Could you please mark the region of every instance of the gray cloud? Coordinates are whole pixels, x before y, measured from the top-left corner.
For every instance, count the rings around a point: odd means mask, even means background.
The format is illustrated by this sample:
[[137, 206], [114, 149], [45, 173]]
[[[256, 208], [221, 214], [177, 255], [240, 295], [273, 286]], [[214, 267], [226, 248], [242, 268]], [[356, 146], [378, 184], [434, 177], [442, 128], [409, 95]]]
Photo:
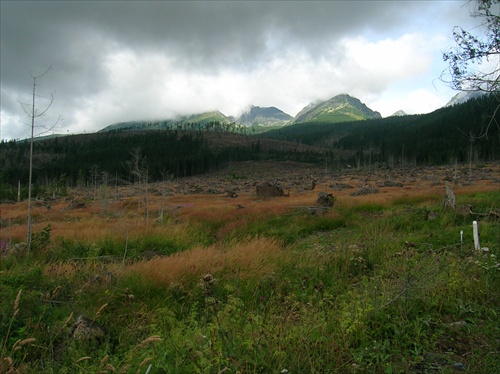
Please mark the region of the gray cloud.
[[[1, 42], [0, 59], [2, 118], [10, 118], [19, 114], [18, 97], [29, 93], [29, 71], [36, 75], [52, 65], [54, 70], [43, 79], [40, 90], [57, 90], [55, 109], [63, 112], [68, 127], [77, 121], [76, 113], [93, 106], [105, 108], [106, 104], [95, 100], [109, 100], [111, 95], [124, 95], [119, 99], [127, 101], [127, 95], [113, 90], [112, 65], [109, 57], [128, 52], [134, 56], [132, 63], [142, 65], [141, 57], [160, 56], [174, 74], [190, 72], [193, 76], [215, 77], [229, 71], [235, 74], [252, 74], [280, 59], [287, 59], [290, 66], [295, 66], [293, 60], [306, 60], [310, 66], [329, 58], [331, 64], [342, 66], [348, 65], [340, 42], [345, 38], [363, 36], [368, 39], [396, 38], [405, 33], [418, 32], [425, 26], [450, 25], [450, 15], [467, 14], [446, 2], [394, 1], [160, 1], [153, 2], [127, 1], [1, 1]], [[151, 82], [152, 72], [128, 67], [130, 71], [140, 76], [131, 79]], [[12, 131], [13, 124], [9, 121], [9, 128], [2, 127], [2, 139], [6, 131], [11, 136], [18, 136], [19, 131]], [[95, 123], [116, 119], [109, 112]], [[152, 81], [164, 79], [170, 83], [167, 70]], [[139, 82], [129, 89], [148, 91], [148, 87], [141, 87]], [[258, 95], [247, 93], [248, 99], [258, 99]], [[137, 110], [137, 116], [145, 116], [146, 112]], [[137, 91], [129, 94], [139, 100]], [[144, 64], [149, 69], [156, 67], [151, 64]], [[312, 76], [309, 83], [314, 84], [315, 80]], [[314, 86], [305, 91], [315, 91]]]

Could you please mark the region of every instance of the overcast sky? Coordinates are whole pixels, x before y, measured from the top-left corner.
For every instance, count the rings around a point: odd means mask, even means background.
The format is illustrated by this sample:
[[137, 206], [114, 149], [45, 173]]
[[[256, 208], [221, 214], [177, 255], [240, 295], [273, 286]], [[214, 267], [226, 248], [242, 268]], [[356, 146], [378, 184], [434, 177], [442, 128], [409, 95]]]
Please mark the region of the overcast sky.
[[37, 82], [38, 108], [42, 111], [50, 94], [54, 92], [54, 102], [46, 115], [37, 122], [40, 127], [49, 126], [60, 116], [58, 131], [64, 133], [94, 132], [110, 124], [123, 121], [164, 119], [216, 109], [227, 115], [238, 115], [251, 105], [276, 107], [293, 116], [309, 103], [330, 98], [341, 93], [349, 93], [386, 117], [400, 109], [409, 114], [426, 113], [445, 105], [455, 93], [439, 80], [447, 65], [442, 59], [442, 52], [453, 46], [452, 34], [454, 26], [470, 27], [474, 22], [464, 1], [182, 1], [7, 1], [1, 0], [1, 31], [0, 69], [1, 77], [1, 139], [25, 138], [29, 136], [28, 120], [20, 102], [29, 103], [31, 99], [31, 75], [43, 74], [51, 65], [51, 70]]

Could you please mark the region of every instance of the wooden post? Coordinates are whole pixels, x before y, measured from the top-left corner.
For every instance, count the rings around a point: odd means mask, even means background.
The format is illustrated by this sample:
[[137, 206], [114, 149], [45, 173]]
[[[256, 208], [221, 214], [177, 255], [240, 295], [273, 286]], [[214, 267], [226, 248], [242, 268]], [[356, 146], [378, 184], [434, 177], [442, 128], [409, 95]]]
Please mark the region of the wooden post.
[[474, 247], [476, 250], [480, 250], [481, 249], [479, 237], [478, 223], [477, 221], [473, 221], [473, 231], [474, 243]]

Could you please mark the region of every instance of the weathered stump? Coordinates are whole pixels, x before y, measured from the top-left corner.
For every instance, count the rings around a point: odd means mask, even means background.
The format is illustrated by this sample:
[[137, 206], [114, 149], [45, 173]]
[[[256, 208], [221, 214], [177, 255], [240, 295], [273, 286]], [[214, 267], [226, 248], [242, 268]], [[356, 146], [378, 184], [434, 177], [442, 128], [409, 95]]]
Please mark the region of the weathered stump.
[[331, 207], [334, 205], [335, 197], [331, 194], [329, 194], [325, 192], [319, 192], [318, 195], [316, 202], [317, 205], [323, 207]]
[[445, 193], [443, 205], [445, 209], [450, 209], [454, 210], [456, 206], [456, 199], [453, 191], [451, 187], [448, 182], [446, 182], [445, 187]]

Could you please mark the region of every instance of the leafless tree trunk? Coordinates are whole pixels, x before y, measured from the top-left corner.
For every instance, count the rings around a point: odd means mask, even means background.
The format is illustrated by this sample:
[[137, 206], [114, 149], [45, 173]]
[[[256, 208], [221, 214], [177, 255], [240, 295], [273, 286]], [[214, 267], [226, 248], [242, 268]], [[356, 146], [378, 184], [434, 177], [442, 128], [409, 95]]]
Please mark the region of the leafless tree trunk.
[[138, 213], [140, 213], [142, 196], [141, 195], [141, 183], [144, 182], [145, 184], [145, 194], [144, 198], [146, 206], [146, 220], [148, 220], [149, 212], [148, 196], [147, 198], [148, 190], [148, 175], [149, 171], [146, 162], [145, 157], [142, 156], [140, 148], [134, 148], [131, 153], [132, 159], [126, 163], [126, 167], [134, 178], [134, 183], [138, 184], [139, 197], [138, 200]]
[[166, 176], [170, 182], [173, 179], [174, 175], [170, 173], [168, 173], [164, 170], [161, 171], [162, 179], [162, 194], [161, 205], [160, 216], [159, 218], [161, 223], [163, 223], [164, 217], [164, 209], [165, 199], [166, 181]]
[[472, 168], [473, 152], [473, 148], [474, 142], [476, 138], [472, 132], [472, 130], [469, 135], [470, 148], [469, 151], [469, 175], [473, 174], [472, 173]]
[[[45, 72], [39, 75], [33, 75], [30, 71], [30, 75], [32, 79], [32, 99], [30, 104], [20, 103], [25, 112], [30, 120], [31, 133], [30, 140], [30, 152], [28, 196], [27, 228], [27, 243], [28, 252], [31, 248], [32, 230], [32, 217], [31, 213], [32, 207], [32, 181], [33, 159], [33, 154], [35, 131], [35, 120], [41, 117], [46, 113], [53, 103], [54, 97], [52, 94], [50, 97], [49, 102], [42, 111], [38, 111], [36, 105], [36, 100], [37, 96], [36, 91], [38, 80], [47, 74], [51, 70], [50, 66]], [[36, 135], [40, 135], [53, 129], [58, 124], [59, 118], [51, 127]]]

